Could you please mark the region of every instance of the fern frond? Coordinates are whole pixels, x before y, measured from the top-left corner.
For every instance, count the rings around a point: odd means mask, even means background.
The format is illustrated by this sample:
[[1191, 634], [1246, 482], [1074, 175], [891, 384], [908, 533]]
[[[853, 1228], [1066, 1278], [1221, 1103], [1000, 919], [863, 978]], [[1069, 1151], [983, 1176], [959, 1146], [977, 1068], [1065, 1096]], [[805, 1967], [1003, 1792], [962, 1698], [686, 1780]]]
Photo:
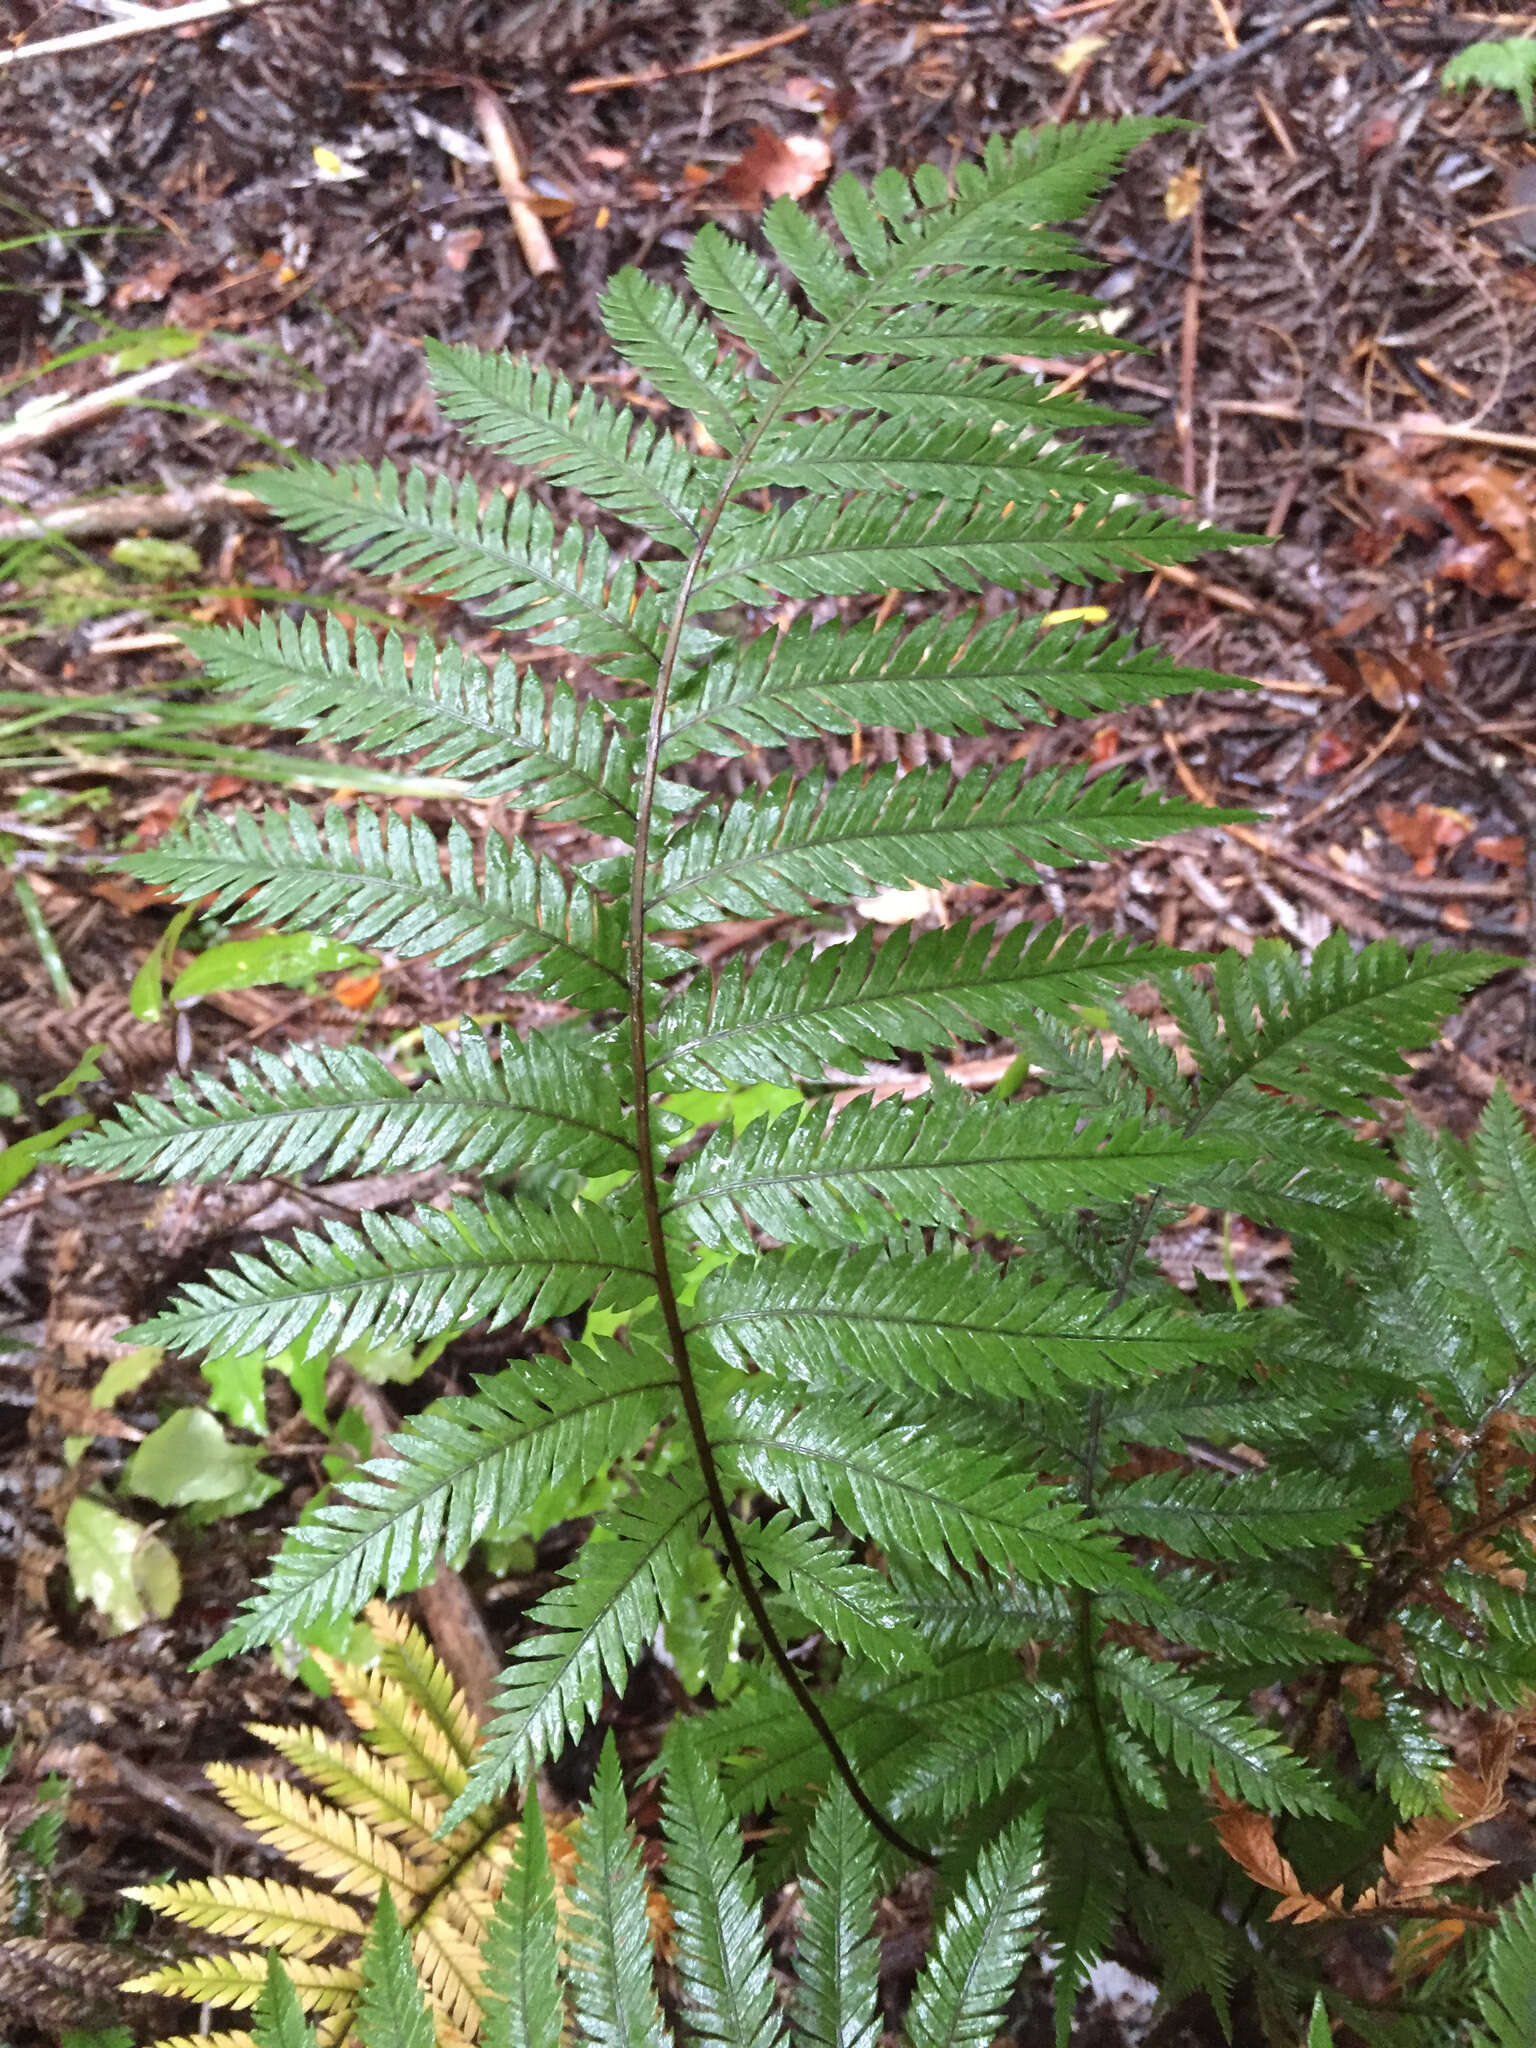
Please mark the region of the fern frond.
[[321, 624], [270, 613], [237, 627], [189, 629], [182, 638], [210, 674], [238, 693], [239, 707], [273, 725], [299, 727], [316, 739], [367, 745], [381, 754], [417, 753], [418, 772], [450, 773], [472, 783], [478, 797], [516, 794], [521, 802], [548, 806], [548, 817], [578, 820], [628, 840], [634, 830], [633, 788], [638, 775], [634, 749], [612, 713], [597, 699], [580, 700], [565, 681], [546, 682], [534, 671], [501, 659], [492, 669], [452, 643], [440, 647], [421, 634], [410, 657], [400, 636], [391, 631], [381, 643], [360, 627], [350, 636], [333, 616]]
[[615, 913], [584, 884], [493, 833], [485, 842], [479, 876], [474, 844], [460, 825], [451, 826], [443, 849], [421, 821], [328, 809], [320, 829], [296, 807], [269, 813], [263, 826], [248, 814], [195, 820], [180, 838], [137, 854], [129, 863], [135, 874], [186, 900], [212, 896], [211, 914], [239, 909], [240, 916], [289, 928], [317, 927], [412, 958], [432, 951], [441, 966], [458, 965], [468, 974], [515, 969], [537, 960], [540, 993], [582, 1008], [620, 1008], [624, 997], [621, 943]]
[[737, 372], [719, 359], [718, 345], [706, 322], [672, 291], [655, 283], [633, 268], [625, 267], [610, 281], [599, 303], [603, 324], [619, 349], [671, 403], [694, 414], [719, 446], [732, 453], [739, 447], [750, 410], [749, 388]]
[[754, 1387], [732, 1397], [719, 1445], [752, 1484], [824, 1523], [835, 1519], [893, 1552], [941, 1561], [947, 1552], [963, 1570], [983, 1564], [1024, 1577], [1095, 1586], [1115, 1583], [1128, 1570], [1094, 1525], [1082, 1521], [1053, 1489], [1025, 1482], [1007, 1460], [946, 1436], [939, 1412], [913, 1402], [900, 1424], [826, 1397], [760, 1392]]
[[675, 441], [637, 414], [595, 398], [589, 387], [578, 394], [566, 378], [520, 357], [446, 345], [429, 337], [424, 344], [434, 394], [444, 415], [470, 430], [477, 444], [499, 450], [519, 464], [542, 467], [556, 483], [575, 488], [663, 542], [687, 551], [698, 537], [698, 523], [710, 496], [695, 464]]
[[76, 1157], [84, 1169], [114, 1171], [128, 1177], [178, 1180], [303, 1174], [323, 1160], [327, 1178], [422, 1166], [497, 1174], [551, 1162], [591, 1176], [632, 1166], [635, 1154], [625, 1128], [627, 1117], [611, 1069], [580, 1054], [564, 1035], [534, 1032], [525, 1040], [485, 1037], [472, 1023], [457, 1026], [458, 1043], [428, 1028], [422, 1044], [433, 1075], [414, 1090], [396, 1078], [384, 1061], [361, 1047], [295, 1047], [284, 1060], [256, 1046], [249, 1064], [231, 1059], [225, 1079], [206, 1074], [169, 1078], [170, 1103], [142, 1094], [119, 1107], [114, 1120], [86, 1134]]
[[457, 1558], [489, 1527], [514, 1521], [559, 1477], [589, 1478], [637, 1448], [673, 1395], [676, 1373], [655, 1352], [581, 1346], [570, 1363], [535, 1358], [480, 1382], [477, 1397], [450, 1397], [426, 1410], [389, 1441], [392, 1455], [368, 1461], [295, 1530], [263, 1590], [252, 1598], [215, 1648], [222, 1655], [296, 1634], [321, 1617], [347, 1616], [378, 1589], [390, 1591], [426, 1567], [440, 1549]]
[[425, 1795], [412, 1780], [362, 1744], [340, 1742], [308, 1727], [293, 1728], [267, 1724], [250, 1724], [250, 1730], [324, 1792], [378, 1830], [400, 1837], [432, 1836], [441, 1821], [442, 1802]]
[[1472, 1136], [1472, 1148], [1479, 1177], [1488, 1196], [1496, 1225], [1509, 1244], [1528, 1256], [1536, 1252], [1536, 1151], [1524, 1115], [1501, 1080], [1496, 1086]]
[[537, 1798], [526, 1801], [515, 1853], [487, 1935], [484, 1954], [484, 2048], [560, 2048], [564, 2015], [559, 1971], [558, 1908], [544, 1820]]
[[663, 1814], [668, 1847], [666, 1882], [675, 1925], [676, 1963], [683, 1989], [689, 2033], [727, 2048], [771, 2048], [781, 2031], [775, 2012], [775, 1985], [764, 1938], [760, 1910], [743, 1866], [740, 1837], [717, 1781], [684, 1740], [674, 1746], [667, 1775]]
[[1527, 1884], [1506, 1907], [1499, 1925], [1489, 1941], [1483, 1962], [1483, 1983], [1476, 1994], [1479, 2017], [1486, 2031], [1473, 2048], [1524, 2048], [1536, 2035], [1536, 1886]]
[[784, 778], [688, 825], [668, 844], [648, 903], [651, 929], [667, 929], [866, 896], [878, 888], [916, 883], [936, 885], [961, 875], [1003, 886], [1034, 868], [1096, 858], [1225, 816], [1106, 775], [1090, 783], [1081, 767], [1035, 775], [1012, 765], [955, 779], [944, 769], [878, 769], [865, 778], [849, 773], [830, 783], [816, 775], [796, 784]]
[[796, 1942], [798, 1989], [791, 2013], [797, 2048], [873, 2048], [880, 2030], [876, 2004], [879, 1954], [872, 1927], [875, 1886], [875, 1854], [873, 1833], [840, 1782], [818, 1802], [807, 1845], [808, 1878], [803, 1887], [803, 1905]]
[[933, 1956], [915, 1985], [906, 2034], [913, 2048], [983, 2048], [997, 2033], [1003, 2009], [1018, 1973], [1042, 1903], [1042, 1830], [1038, 1814], [1014, 1822], [995, 1843], [986, 1848], [962, 1891], [950, 1903], [935, 1931]]
[[1212, 532], [1151, 511], [1059, 502], [953, 503], [922, 500], [898, 510], [879, 498], [860, 497], [846, 503], [808, 496], [782, 512], [743, 515], [722, 527], [709, 572], [698, 579], [692, 601], [694, 611], [708, 611], [733, 601], [761, 604], [765, 592], [795, 598], [876, 593], [892, 586], [909, 591], [969, 590], [991, 583], [1015, 590], [1108, 579], [1148, 565], [1185, 562], [1217, 546], [1234, 546], [1242, 536]]
[[[222, 1956], [190, 1958], [152, 1970], [121, 1984], [121, 1990], [182, 1999], [197, 2004], [208, 2003], [238, 2011], [250, 2011], [262, 1996], [267, 1976], [267, 1957], [235, 1951]], [[284, 1966], [304, 2013], [350, 2012], [361, 1981], [358, 1968], [294, 1958]]]
[[887, 1800], [904, 1817], [951, 1826], [987, 1811], [1019, 1781], [1071, 1714], [1074, 1698], [1061, 1684], [1026, 1680], [1016, 1671], [1013, 1685], [999, 1684], [968, 1699], [947, 1714], [935, 1714], [922, 1742], [882, 1771], [880, 1783]]
[[1124, 1897], [1125, 1876], [1112, 1838], [1089, 1816], [1073, 1812], [1070, 1823], [1051, 1826], [1046, 1867], [1048, 1878], [1043, 1905], [1045, 1932], [1053, 1961], [1054, 2027], [1055, 2048], [1069, 2048], [1076, 2001], [1093, 1968], [1107, 1952]]
[[1338, 1543], [1395, 1503], [1399, 1489], [1394, 1476], [1375, 1489], [1340, 1500], [1336, 1481], [1327, 1473], [1296, 1472], [1227, 1478], [1218, 1473], [1173, 1472], [1157, 1472], [1102, 1495], [1102, 1515], [1123, 1533], [1155, 1541], [1186, 1557], [1222, 1561], [1294, 1553]]
[[990, 723], [1048, 722], [1054, 713], [1084, 716], [1199, 688], [1230, 688], [1232, 679], [1180, 666], [1152, 649], [1139, 650], [1111, 629], [1066, 623], [1051, 628], [1013, 612], [991, 621], [970, 610], [953, 619], [865, 621], [834, 630], [802, 616], [780, 634], [765, 634], [712, 660], [697, 684], [678, 694], [661, 757], [664, 767], [688, 760], [701, 750], [724, 754], [871, 725], [954, 734], [979, 734]]
[[364, 1618], [380, 1650], [376, 1661], [358, 1665], [338, 1665], [333, 1690], [352, 1720], [380, 1754], [397, 1757], [412, 1779], [447, 1794], [455, 1790], [479, 1742], [479, 1725], [468, 1699], [422, 1630], [402, 1611], [376, 1599], [368, 1605]]
[[542, 1598], [530, 1616], [549, 1632], [523, 1644], [506, 1669], [468, 1786], [448, 1815], [451, 1823], [578, 1737], [599, 1706], [605, 1684], [622, 1687], [633, 1659], [651, 1642], [676, 1593], [705, 1508], [702, 1476], [686, 1471], [643, 1478], [636, 1492], [603, 1517], [581, 1552], [578, 1574]]
[[377, 1900], [383, 1885], [394, 1885], [405, 1897], [419, 1896], [430, 1890], [444, 1863], [444, 1852], [431, 1841], [413, 1843], [416, 1853], [408, 1854], [396, 1842], [353, 1815], [279, 1779], [264, 1776], [240, 1767], [213, 1763], [206, 1772], [224, 1800], [260, 1840], [306, 1872], [348, 1895]]
[[951, 1228], [968, 1216], [978, 1229], [1006, 1234], [1082, 1205], [1123, 1200], [1154, 1187], [1182, 1187], [1195, 1200], [1202, 1170], [1231, 1156], [1160, 1125], [1083, 1119], [1074, 1104], [1048, 1098], [1003, 1102], [969, 1099], [959, 1088], [943, 1088], [916, 1103], [855, 1101], [830, 1116], [823, 1108], [754, 1123], [737, 1139], [724, 1129], [680, 1168], [674, 1186], [672, 1216], [703, 1243], [756, 1252], [748, 1222], [781, 1241], [830, 1250], [858, 1241], [892, 1237], [902, 1223]]
[[995, 1577], [962, 1580], [924, 1560], [905, 1557], [892, 1561], [891, 1584], [899, 1613], [921, 1636], [930, 1653], [991, 1649], [1017, 1650], [1032, 1640], [1062, 1639], [1072, 1627], [1074, 1609], [1064, 1589], [1021, 1580]]
[[1173, 1667], [1113, 1645], [1097, 1651], [1096, 1668], [1101, 1685], [1117, 1700], [1131, 1726], [1142, 1733], [1183, 1774], [1202, 1787], [1212, 1778], [1230, 1795], [1269, 1812], [1336, 1814], [1337, 1801], [1318, 1776], [1269, 1730], [1210, 1686], [1191, 1678]]
[[363, 2048], [434, 2048], [436, 2034], [431, 2010], [420, 1995], [410, 1944], [402, 1930], [392, 1897], [387, 1888], [382, 1892], [361, 1960], [362, 1986], [355, 2023]]
[[597, 2048], [667, 2048], [651, 1974], [651, 1954], [644, 1883], [638, 1851], [628, 1826], [625, 1795], [616, 1747], [610, 1732], [600, 1755], [591, 1801], [582, 1816], [568, 1927], [570, 1958], [569, 1977], [577, 2018], [585, 2038]]
[[335, 471], [297, 459], [288, 470], [263, 472], [251, 480], [258, 494], [289, 528], [322, 545], [353, 549], [358, 566], [422, 580], [508, 627], [560, 644], [639, 683], [653, 679], [665, 633], [656, 594], [640, 589], [634, 563], [615, 559], [601, 535], [573, 526], [561, 534], [549, 512], [529, 493], [482, 503], [477, 485], [409, 470], [403, 480], [392, 463], [343, 465]]
[[663, 1011], [656, 1025], [657, 1065], [676, 1087], [818, 1078], [826, 1067], [845, 1067], [857, 1059], [891, 1059], [899, 1050], [918, 1051], [995, 1032], [1008, 1037], [1031, 1012], [1072, 1017], [1075, 1005], [1102, 1001], [1113, 989], [1177, 964], [1169, 950], [1050, 923], [1039, 927], [1021, 924], [1001, 937], [986, 923], [964, 922], [913, 936], [894, 935], [878, 944], [867, 926], [845, 945], [769, 949], [753, 967], [734, 962], [718, 978], [700, 973]]
[[995, 421], [1003, 431], [1047, 431], [1135, 423], [1139, 416], [1086, 402], [1076, 396], [1052, 397], [1043, 378], [1032, 378], [998, 365], [971, 364], [962, 380], [955, 377], [952, 367], [919, 358], [895, 363], [814, 362], [797, 376], [796, 398], [808, 407], [881, 412], [901, 419], [944, 420], [963, 427], [982, 415]]
[[887, 1580], [871, 1566], [858, 1564], [834, 1540], [797, 1522], [784, 1511], [765, 1523], [744, 1523], [737, 1533], [749, 1560], [766, 1574], [810, 1623], [829, 1637], [885, 1668], [921, 1669], [926, 1660], [921, 1642], [901, 1618]]
[[344, 1899], [268, 1879], [214, 1875], [205, 1879], [130, 1887], [122, 1894], [187, 1925], [210, 1933], [272, 1949], [285, 1956], [311, 1959], [340, 1938], [364, 1935], [366, 1923]]
[[[292, 1983], [276, 1955], [268, 1957], [267, 1979], [253, 2013], [253, 2035], [245, 2037], [228, 2036], [204, 2037], [210, 2048], [232, 2048], [236, 2040], [250, 2042], [250, 2048], [317, 2048], [317, 2037], [305, 2021], [302, 2007]], [[159, 2044], [159, 2048], [170, 2048], [170, 2044]]]
[[340, 1350], [385, 1326], [392, 1341], [414, 1342], [485, 1318], [498, 1327], [525, 1313], [533, 1324], [572, 1310], [609, 1285], [605, 1305], [626, 1305], [643, 1297], [652, 1272], [636, 1223], [594, 1206], [548, 1213], [488, 1195], [481, 1203], [460, 1202], [444, 1212], [423, 1206], [410, 1219], [365, 1212], [359, 1228], [328, 1223], [325, 1238], [299, 1231], [292, 1247], [269, 1241], [267, 1261], [239, 1254], [235, 1266], [188, 1285], [166, 1310], [141, 1327], [143, 1339], [182, 1350], [243, 1355], [298, 1345], [305, 1350]]
[[1188, 1315], [1173, 1294], [1116, 1299], [1099, 1290], [1034, 1279], [1027, 1263], [976, 1264], [941, 1236], [926, 1255], [920, 1243], [859, 1251], [730, 1261], [714, 1270], [701, 1285], [694, 1312], [717, 1353], [728, 1362], [834, 1388], [863, 1377], [899, 1391], [915, 1386], [933, 1394], [944, 1387], [1002, 1397], [1061, 1392], [1061, 1384], [1114, 1385], [1214, 1359], [1244, 1345], [1239, 1332], [1212, 1319]]
[[694, 237], [684, 261], [690, 285], [728, 329], [748, 345], [771, 375], [783, 378], [801, 354], [806, 339], [802, 322], [785, 291], [761, 260], [710, 222]]
[[[1030, 505], [1052, 500], [1150, 494], [1167, 488], [1106, 456], [1061, 442], [1048, 432], [998, 432], [994, 422], [984, 416], [963, 424], [852, 416], [829, 422], [794, 425], [766, 439], [744, 475], [744, 484], [808, 490], [821, 495], [889, 490], [974, 503], [991, 492]], [[926, 331], [925, 341], [943, 336], [944, 326]]]
[[1246, 961], [1235, 953], [1223, 955], [1214, 972], [1216, 1004], [1179, 974], [1161, 984], [1169, 1006], [1199, 1058], [1201, 1117], [1217, 1116], [1234, 1098], [1247, 1105], [1257, 1090], [1278, 1090], [1343, 1116], [1370, 1116], [1370, 1098], [1393, 1093], [1390, 1078], [1408, 1071], [1400, 1053], [1431, 1041], [1459, 997], [1511, 964], [1499, 955], [1423, 947], [1410, 954], [1394, 941], [1377, 941], [1355, 952], [1342, 929], [1325, 938], [1308, 963], [1281, 941], [1259, 940]]
[[1429, 1269], [1453, 1295], [1455, 1305], [1496, 1347], [1505, 1373], [1532, 1355], [1536, 1342], [1536, 1290], [1530, 1261], [1513, 1256], [1494, 1223], [1489, 1204], [1475, 1195], [1463, 1165], [1443, 1136], [1438, 1138], [1414, 1121], [1405, 1126], [1399, 1146], [1412, 1178], [1414, 1214], [1419, 1224], [1422, 1252]]

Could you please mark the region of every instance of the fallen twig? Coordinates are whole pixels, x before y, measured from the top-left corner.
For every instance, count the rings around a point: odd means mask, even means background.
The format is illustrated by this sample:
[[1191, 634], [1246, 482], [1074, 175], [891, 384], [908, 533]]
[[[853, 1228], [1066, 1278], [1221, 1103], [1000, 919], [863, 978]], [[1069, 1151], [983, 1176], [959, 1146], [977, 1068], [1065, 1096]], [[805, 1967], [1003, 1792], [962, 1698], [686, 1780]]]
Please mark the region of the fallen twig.
[[476, 118], [508, 207], [508, 214], [529, 272], [537, 280], [561, 275], [561, 267], [546, 231], [532, 203], [533, 196], [525, 182], [510, 123], [498, 96], [486, 85], [476, 82], [472, 89]]
[[568, 95], [583, 95], [663, 82], [673, 79], [710, 72], [751, 58], [795, 41], [807, 33], [812, 23], [808, 19], [774, 33], [679, 67], [652, 66], [637, 72], [591, 77], [574, 82], [566, 87]]
[[1536, 455], [1536, 436], [1489, 429], [1440, 420], [1437, 416], [1425, 413], [1406, 413], [1390, 420], [1371, 420], [1341, 407], [1315, 406], [1306, 411], [1288, 401], [1266, 400], [1218, 399], [1209, 402], [1209, 410], [1299, 423], [1307, 419], [1324, 426], [1370, 434], [1398, 445], [1404, 438], [1420, 436], [1492, 446]]
[[265, 0], [178, 0], [178, 4], [154, 11], [146, 8], [143, 13], [0, 52], [0, 68], [30, 59], [67, 53], [147, 33], [197, 22], [210, 21], [262, 5]]
[[196, 356], [188, 356], [160, 363], [92, 391], [80, 394], [55, 393], [22, 406], [10, 421], [0, 427], [0, 454], [15, 454], [99, 418], [102, 414], [129, 402], [200, 361]]
[[207, 517], [226, 512], [265, 518], [270, 516], [269, 508], [253, 493], [220, 480], [165, 493], [137, 493], [66, 503], [0, 517], [0, 543], [22, 539], [55, 537], [88, 540], [143, 533], [166, 534], [180, 531]]

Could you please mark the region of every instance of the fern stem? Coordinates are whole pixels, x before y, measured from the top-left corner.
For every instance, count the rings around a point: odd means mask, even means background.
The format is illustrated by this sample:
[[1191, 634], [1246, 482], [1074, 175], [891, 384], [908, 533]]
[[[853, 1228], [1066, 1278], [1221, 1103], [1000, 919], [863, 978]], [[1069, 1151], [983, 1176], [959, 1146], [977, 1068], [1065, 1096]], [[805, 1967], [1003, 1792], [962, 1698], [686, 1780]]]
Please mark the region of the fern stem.
[[742, 1546], [714, 1456], [669, 1263], [652, 1131], [646, 1028], [645, 919], [650, 834], [667, 702], [690, 600], [714, 533], [756, 439], [749, 437], [706, 518], [680, 582], [654, 688], [637, 810], [628, 924], [629, 1033], [641, 1202], [662, 1317], [677, 1377], [683, 1411], [729, 1568], [768, 1654], [861, 1813], [888, 1843], [913, 1860], [932, 1864], [934, 1856], [906, 1838], [869, 1796], [773, 1623]]

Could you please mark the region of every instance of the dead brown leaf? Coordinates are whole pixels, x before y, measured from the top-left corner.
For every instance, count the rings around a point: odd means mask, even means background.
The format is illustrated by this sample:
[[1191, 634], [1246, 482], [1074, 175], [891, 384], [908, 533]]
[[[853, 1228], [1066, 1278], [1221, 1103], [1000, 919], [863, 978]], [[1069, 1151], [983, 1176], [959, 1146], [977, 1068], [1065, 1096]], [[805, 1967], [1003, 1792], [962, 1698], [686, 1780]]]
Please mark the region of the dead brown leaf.
[[736, 206], [755, 210], [776, 197], [800, 198], [806, 196], [826, 177], [831, 166], [830, 145], [819, 134], [782, 137], [766, 125], [758, 125], [747, 149], [724, 173], [722, 183], [726, 195]]
[[1165, 216], [1168, 222], [1175, 223], [1188, 217], [1198, 203], [1201, 191], [1202, 174], [1199, 166], [1192, 164], [1182, 168], [1171, 176], [1165, 188], [1163, 200]]
[[1413, 859], [1414, 873], [1423, 879], [1434, 875], [1439, 853], [1461, 844], [1474, 829], [1474, 821], [1456, 809], [1420, 802], [1411, 813], [1385, 804], [1378, 806], [1377, 816], [1388, 837]]
[[1520, 866], [1525, 862], [1526, 851], [1524, 838], [1518, 834], [1499, 837], [1482, 837], [1474, 841], [1474, 852], [1483, 859], [1499, 865], [1510, 866]]
[[1213, 1783], [1211, 1792], [1216, 1804], [1215, 1829], [1224, 1850], [1257, 1884], [1291, 1897], [1301, 1893], [1300, 1883], [1293, 1868], [1277, 1846], [1274, 1818], [1231, 1798]]

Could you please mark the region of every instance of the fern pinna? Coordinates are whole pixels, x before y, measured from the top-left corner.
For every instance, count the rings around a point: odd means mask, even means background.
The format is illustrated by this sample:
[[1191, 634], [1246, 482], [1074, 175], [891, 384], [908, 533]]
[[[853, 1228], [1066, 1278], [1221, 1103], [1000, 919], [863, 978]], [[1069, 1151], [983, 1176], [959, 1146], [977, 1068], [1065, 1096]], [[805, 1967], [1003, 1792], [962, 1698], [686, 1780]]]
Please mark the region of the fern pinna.
[[[709, 225], [686, 261], [696, 302], [626, 270], [603, 301], [614, 345], [693, 428], [686, 441], [531, 364], [431, 346], [438, 401], [476, 442], [579, 492], [602, 517], [556, 519], [537, 493], [299, 462], [260, 487], [294, 531], [437, 590], [603, 674], [602, 693], [446, 647], [275, 619], [195, 636], [194, 647], [255, 718], [417, 759], [588, 832], [580, 862], [366, 810], [209, 818], [132, 861], [136, 873], [211, 912], [321, 930], [541, 992], [568, 1020], [535, 1033], [431, 1032], [416, 1085], [361, 1047], [264, 1054], [140, 1100], [73, 1147], [79, 1164], [148, 1177], [333, 1173], [429, 1164], [482, 1176], [481, 1198], [297, 1236], [184, 1290], [144, 1333], [188, 1352], [301, 1351], [572, 1317], [584, 1334], [427, 1410], [295, 1531], [221, 1651], [304, 1636], [522, 1516], [552, 1487], [623, 1468], [619, 1492], [514, 1656], [452, 1824], [563, 1749], [649, 1646], [705, 1613], [703, 1673], [735, 1691], [697, 1730], [744, 1811], [834, 1779], [894, 1848], [940, 1854], [1040, 1802], [1062, 2027], [1089, 1966], [1129, 1923], [1219, 2005], [1251, 1956], [1222, 1907], [1236, 1873], [1208, 1836], [1206, 1791], [1378, 1841], [1433, 1785], [1444, 1755], [1422, 1707], [1437, 1688], [1505, 1702], [1536, 1676], [1532, 1631], [1477, 1559], [1497, 1528], [1519, 1572], [1518, 1458], [1480, 1455], [1523, 1370], [1535, 1178], [1512, 1105], [1497, 1107], [1476, 1167], [1414, 1137], [1415, 1215], [1382, 1190], [1389, 1154], [1357, 1127], [1463, 994], [1505, 964], [1487, 956], [1328, 941], [1308, 960], [1274, 941], [1206, 965], [1135, 939], [978, 916], [944, 929], [817, 945], [827, 908], [921, 883], [1009, 887], [1221, 816], [1081, 767], [789, 773], [732, 802], [697, 765], [875, 725], [958, 737], [1222, 685], [1074, 616], [997, 602], [1187, 558], [1226, 539], [1144, 505], [1161, 488], [1072, 437], [1115, 420], [1009, 361], [1101, 349], [1095, 301], [1047, 281], [1078, 260], [1061, 231], [1154, 124], [1126, 122], [992, 141], [982, 162], [835, 184], [836, 236], [782, 199], [764, 217], [775, 265]], [[1175, 1288], [1150, 1255], [1158, 1230], [1197, 1204], [1290, 1234], [1298, 1286], [1285, 1309]], [[770, 919], [792, 936], [712, 973], [688, 941], [722, 918]], [[945, 1077], [963, 1042], [1002, 1041], [1018, 1058], [989, 1095]], [[1473, 1637], [1421, 1597], [1428, 1565], [1472, 1617]], [[872, 1087], [871, 1062], [929, 1060], [897, 1095]], [[1169, 1030], [1120, 998], [1153, 983]], [[1334, 1734], [1352, 1705], [1358, 1741], [1343, 1768]]]

